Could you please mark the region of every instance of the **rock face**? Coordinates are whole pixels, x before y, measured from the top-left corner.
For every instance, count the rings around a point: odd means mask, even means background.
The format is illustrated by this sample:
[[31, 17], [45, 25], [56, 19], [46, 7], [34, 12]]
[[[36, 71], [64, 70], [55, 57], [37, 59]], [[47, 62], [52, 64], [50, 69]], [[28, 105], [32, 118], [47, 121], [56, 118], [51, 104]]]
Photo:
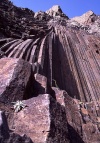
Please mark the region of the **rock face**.
[[22, 100], [24, 98], [25, 94], [25, 92], [27, 93], [26, 89], [27, 89], [28, 84], [30, 83], [31, 71], [31, 65], [30, 67], [29, 63], [23, 61], [23, 60], [8, 58], [2, 58], [0, 61], [0, 101], [3, 102], [11, 102], [19, 100]]
[[[8, 0], [1, 0], [0, 5], [0, 21], [3, 21], [0, 24], [0, 111], [0, 140], [3, 143], [53, 143], [100, 143], [100, 110], [99, 106], [100, 98], [100, 16], [96, 15], [91, 11], [90, 11], [81, 16], [70, 19], [64, 14], [59, 6], [54, 6], [46, 12], [42, 12], [42, 11], [35, 13], [28, 9], [19, 8], [15, 6]], [[17, 106], [20, 110], [16, 114], [14, 107]], [[11, 104], [15, 100], [14, 106]]]

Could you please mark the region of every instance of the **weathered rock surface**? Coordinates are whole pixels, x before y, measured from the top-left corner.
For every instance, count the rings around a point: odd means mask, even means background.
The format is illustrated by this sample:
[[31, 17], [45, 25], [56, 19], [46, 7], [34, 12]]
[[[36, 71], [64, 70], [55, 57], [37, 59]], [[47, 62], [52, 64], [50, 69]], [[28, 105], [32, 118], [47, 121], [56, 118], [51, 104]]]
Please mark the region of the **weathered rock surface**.
[[57, 101], [58, 102], [64, 106], [66, 111], [66, 116], [68, 123], [68, 129], [70, 141], [74, 143], [90, 143], [99, 142], [100, 140], [100, 127], [99, 129], [100, 116], [99, 111], [100, 113], [99, 101], [87, 102], [82, 102], [79, 100], [71, 98], [65, 91], [60, 90], [56, 88], [52, 88], [54, 89], [56, 93], [56, 97]]
[[11, 131], [9, 129], [7, 122], [6, 116], [5, 116], [4, 112], [0, 111], [0, 143], [20, 143], [18, 142], [25, 143], [33, 143], [32, 140], [25, 135], [23, 136], [17, 135], [19, 134], [11, 133]]
[[67, 96], [67, 94], [64, 95], [65, 99], [65, 106], [67, 119], [69, 126], [70, 140], [71, 138], [72, 142], [81, 142], [79, 137], [74, 134], [72, 127], [75, 129], [77, 135], [79, 135], [81, 137], [82, 141], [87, 143], [88, 141], [88, 143], [93, 142], [93, 143], [95, 142], [99, 142], [100, 140], [100, 133], [99, 126], [100, 122], [99, 124], [100, 113], [99, 115], [100, 110], [99, 105], [99, 101], [87, 102], [80, 102], [80, 101], [75, 99], [71, 99], [71, 97]]
[[[8, 102], [9, 103], [15, 101], [24, 99], [26, 95], [24, 94], [28, 92], [27, 90], [26, 92], [27, 86], [29, 86], [30, 82], [31, 72], [31, 68], [30, 64], [22, 60], [18, 59], [6, 58], [2, 58], [0, 61], [0, 102], [4, 102], [4, 103]], [[30, 90], [29, 88], [28, 90]]]
[[64, 108], [53, 99], [50, 95], [46, 94], [42, 95], [37, 96], [39, 97], [35, 97], [25, 101], [23, 102], [28, 106], [17, 114], [15, 112], [13, 119], [13, 123], [11, 127], [9, 128], [13, 129], [14, 127], [14, 131], [19, 134], [21, 135], [23, 134], [27, 134], [34, 142], [35, 143], [57, 143], [59, 142], [64, 143], [68, 143], [69, 141], [68, 136], [68, 132], [66, 116]]
[[[1, 0], [0, 5], [0, 26], [0, 110], [5, 112], [5, 120], [7, 117], [7, 121], [2, 120], [1, 113], [0, 124], [1, 138], [3, 143], [32, 143], [32, 141], [36, 143], [100, 143], [100, 110], [99, 106], [100, 96], [100, 16], [95, 15], [91, 10], [79, 17], [70, 19], [64, 14], [59, 6], [55, 6], [45, 12], [40, 11], [36, 13], [28, 9], [19, 8], [15, 6], [8, 0]], [[15, 112], [11, 102], [21, 100], [28, 106], [16, 113]], [[7, 128], [4, 134], [4, 128]], [[3, 125], [7, 125], [8, 122], [8, 127]]]

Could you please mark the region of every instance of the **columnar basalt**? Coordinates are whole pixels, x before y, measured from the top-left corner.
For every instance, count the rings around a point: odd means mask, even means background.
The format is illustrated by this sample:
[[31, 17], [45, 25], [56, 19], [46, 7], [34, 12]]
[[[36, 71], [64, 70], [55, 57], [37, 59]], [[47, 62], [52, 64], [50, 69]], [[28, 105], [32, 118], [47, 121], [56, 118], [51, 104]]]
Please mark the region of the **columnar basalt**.
[[[99, 28], [100, 20], [100, 16], [95, 15], [92, 11], [90, 11], [80, 17], [70, 19], [64, 14], [59, 6], [53, 6], [49, 11], [35, 13], [28, 9], [22, 9], [15, 6], [8, 0], [2, 0], [0, 8], [1, 13], [0, 18], [2, 22], [0, 25], [0, 110], [5, 112], [9, 127], [8, 134], [12, 129], [13, 134], [9, 136], [6, 140], [7, 143], [11, 142], [14, 143], [17, 137], [18, 142], [20, 139], [24, 142], [45, 143], [81, 143], [100, 142], [100, 117], [99, 113], [100, 111], [99, 107], [100, 97], [100, 26]], [[22, 100], [26, 105], [25, 109], [23, 109], [18, 113], [14, 113], [14, 109], [12, 109], [12, 101], [17, 102], [15, 101]], [[5, 142], [4, 136], [2, 135], [3, 141]], [[23, 134], [28, 135], [23, 137]], [[28, 122], [30, 123], [28, 127]]]

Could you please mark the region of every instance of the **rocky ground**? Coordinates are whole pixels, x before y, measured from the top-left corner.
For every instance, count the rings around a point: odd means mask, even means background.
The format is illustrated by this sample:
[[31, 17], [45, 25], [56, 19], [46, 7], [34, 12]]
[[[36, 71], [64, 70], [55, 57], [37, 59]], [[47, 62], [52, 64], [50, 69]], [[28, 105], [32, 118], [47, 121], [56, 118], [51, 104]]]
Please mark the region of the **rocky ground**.
[[0, 3], [0, 143], [99, 143], [100, 141], [100, 91], [100, 16], [95, 14], [91, 10], [81, 16], [70, 19], [63, 12], [59, 6], [54, 6], [47, 11], [46, 12], [40, 11], [36, 13], [26, 8], [19, 8], [15, 6], [8, 0], [1, 0]]

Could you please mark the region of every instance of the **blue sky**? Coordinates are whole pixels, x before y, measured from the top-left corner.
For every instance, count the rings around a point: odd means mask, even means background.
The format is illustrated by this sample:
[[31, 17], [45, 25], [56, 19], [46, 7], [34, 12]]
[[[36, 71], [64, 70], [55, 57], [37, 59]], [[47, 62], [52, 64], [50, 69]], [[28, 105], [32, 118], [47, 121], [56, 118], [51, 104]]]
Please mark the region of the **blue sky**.
[[60, 5], [60, 6], [65, 14], [71, 18], [77, 16], [79, 16], [88, 11], [91, 10], [96, 14], [100, 14], [100, 0], [10, 0], [17, 6], [18, 6], [26, 8], [26, 7], [34, 11], [35, 12], [39, 11], [40, 10], [45, 11], [52, 7], [54, 5]]

